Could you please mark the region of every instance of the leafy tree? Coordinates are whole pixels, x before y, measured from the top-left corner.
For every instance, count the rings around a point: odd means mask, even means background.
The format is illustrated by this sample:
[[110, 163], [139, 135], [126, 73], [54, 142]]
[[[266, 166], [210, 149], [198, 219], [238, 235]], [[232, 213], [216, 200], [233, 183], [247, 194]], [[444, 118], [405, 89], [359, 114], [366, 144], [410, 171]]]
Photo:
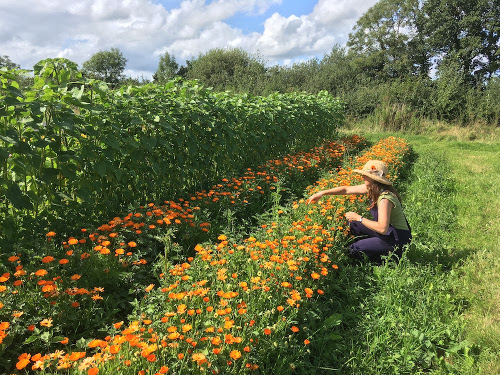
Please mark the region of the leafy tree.
[[20, 69], [20, 66], [17, 64], [11, 61], [9, 57], [6, 55], [2, 56], [0, 56], [0, 68], [5, 67], [6, 67], [9, 69]]
[[176, 61], [175, 56], [171, 55], [166, 51], [165, 54], [160, 57], [159, 65], [157, 70], [153, 76], [154, 82], [159, 83], [164, 83], [176, 76], [179, 68], [179, 66]]
[[460, 59], [457, 54], [449, 54], [447, 58], [441, 61], [438, 68], [437, 77], [437, 91], [435, 107], [439, 117], [446, 120], [456, 119], [459, 117], [461, 110], [465, 104], [465, 95], [467, 90], [466, 79], [466, 74]]
[[191, 68], [187, 73], [187, 78], [192, 79], [199, 79], [204, 85], [212, 87], [216, 90], [234, 90], [240, 92], [244, 91], [253, 93], [259, 82], [259, 78], [264, 74], [266, 70], [263, 63], [256, 57], [252, 57], [245, 51], [241, 49], [218, 49], [209, 50], [205, 55], [201, 55], [195, 60], [191, 62]]
[[109, 51], [100, 51], [96, 53], [87, 61], [82, 64], [82, 71], [87, 77], [98, 79], [111, 84], [114, 86], [118, 85], [124, 77], [123, 72], [125, 68], [127, 60], [117, 48], [113, 48]]
[[447, 56], [452, 54], [463, 70], [466, 80], [475, 85], [485, 78], [489, 78], [500, 71], [500, 56], [499, 52], [500, 38], [500, 2], [496, 0], [428, 0], [424, 3], [423, 10], [426, 16], [425, 34], [434, 53], [441, 60], [445, 60]]
[[316, 79], [321, 82], [321, 87], [329, 92], [333, 95], [340, 96], [346, 92], [354, 89], [361, 81], [365, 81], [367, 79], [364, 75], [364, 71], [357, 67], [352, 56], [348, 52], [346, 48], [337, 45], [332, 48], [330, 53], [326, 54], [320, 62], [320, 70]]
[[415, 74], [420, 75], [428, 73], [430, 67], [428, 54], [420, 31], [423, 21], [419, 0], [381, 0], [367, 11], [357, 22], [351, 33], [347, 44], [360, 69], [369, 72], [372, 77], [385, 79], [400, 78]]

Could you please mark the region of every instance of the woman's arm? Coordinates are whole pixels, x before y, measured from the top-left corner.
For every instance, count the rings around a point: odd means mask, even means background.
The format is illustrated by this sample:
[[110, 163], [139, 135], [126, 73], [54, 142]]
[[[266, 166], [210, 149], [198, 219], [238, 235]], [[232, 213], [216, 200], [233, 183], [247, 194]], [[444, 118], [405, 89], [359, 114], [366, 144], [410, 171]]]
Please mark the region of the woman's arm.
[[[368, 228], [380, 234], [385, 235], [389, 229], [391, 212], [394, 204], [387, 199], [381, 199], [378, 205], [378, 221], [371, 220], [363, 218], [362, 224]], [[354, 212], [349, 212], [344, 215], [350, 221], [359, 221], [362, 216]]]
[[314, 203], [318, 201], [322, 196], [327, 195], [358, 195], [367, 193], [367, 188], [365, 184], [350, 186], [341, 186], [326, 190], [321, 191], [314, 194], [310, 197], [307, 203]]

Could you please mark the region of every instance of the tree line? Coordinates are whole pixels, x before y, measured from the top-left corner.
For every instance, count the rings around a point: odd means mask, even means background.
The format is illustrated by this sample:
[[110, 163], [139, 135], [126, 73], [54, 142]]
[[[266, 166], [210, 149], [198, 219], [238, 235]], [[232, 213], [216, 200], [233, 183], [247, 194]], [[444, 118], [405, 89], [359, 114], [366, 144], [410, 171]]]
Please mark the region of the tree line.
[[[235, 48], [217, 48], [200, 55], [180, 66], [173, 55], [167, 51], [160, 58], [157, 70], [153, 76], [153, 83], [162, 84], [176, 77], [188, 80], [195, 79], [217, 91], [227, 91], [257, 95], [267, 95], [271, 93], [302, 92], [317, 93], [323, 90], [344, 99], [347, 115], [355, 119], [373, 117], [382, 124], [394, 129], [409, 127], [423, 118], [443, 120], [463, 124], [500, 124], [500, 0], [381, 0], [360, 17], [350, 34], [345, 47], [336, 45], [320, 59], [316, 58], [289, 66], [268, 66], [260, 57]], [[82, 73], [88, 77], [100, 79], [115, 86], [129, 84], [146, 84], [148, 80], [139, 80], [122, 76], [127, 61], [117, 48], [101, 51], [82, 64]], [[5, 55], [0, 61], [0, 66], [13, 63]]]

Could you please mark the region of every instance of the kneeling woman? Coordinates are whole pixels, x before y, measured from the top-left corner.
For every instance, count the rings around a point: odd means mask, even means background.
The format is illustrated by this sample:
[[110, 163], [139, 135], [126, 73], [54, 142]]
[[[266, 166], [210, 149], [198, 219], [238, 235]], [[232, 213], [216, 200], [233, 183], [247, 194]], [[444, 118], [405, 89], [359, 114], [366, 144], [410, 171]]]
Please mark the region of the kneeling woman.
[[364, 184], [353, 186], [342, 186], [318, 192], [309, 198], [308, 203], [317, 202], [323, 195], [357, 195], [366, 194], [371, 201], [370, 210], [373, 220], [368, 219], [354, 212], [346, 212], [345, 217], [349, 220], [351, 233], [356, 236], [363, 236], [367, 237], [352, 244], [349, 249], [349, 255], [354, 258], [361, 259], [364, 253], [372, 262], [381, 263], [381, 255], [388, 255], [392, 250], [399, 258], [402, 254], [402, 247], [411, 242], [411, 230], [402, 209], [401, 200], [391, 181], [387, 178], [388, 172], [387, 166], [382, 161], [371, 160], [360, 170], [354, 168], [354, 172], [361, 174], [364, 180]]

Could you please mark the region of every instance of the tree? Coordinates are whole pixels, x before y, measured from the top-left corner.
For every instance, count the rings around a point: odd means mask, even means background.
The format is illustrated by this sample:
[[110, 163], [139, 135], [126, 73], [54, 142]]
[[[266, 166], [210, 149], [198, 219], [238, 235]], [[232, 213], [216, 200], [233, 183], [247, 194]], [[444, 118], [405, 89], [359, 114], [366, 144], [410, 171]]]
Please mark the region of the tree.
[[248, 53], [241, 49], [218, 49], [209, 50], [205, 55], [200, 55], [197, 60], [191, 61], [191, 66], [187, 73], [187, 78], [192, 79], [199, 79], [204, 85], [212, 87], [216, 90], [234, 90], [240, 92], [249, 92], [253, 93], [255, 89], [259, 84], [259, 78], [264, 75], [266, 70], [263, 63], [256, 57], [252, 57]]
[[9, 69], [20, 69], [20, 66], [17, 64], [11, 61], [9, 57], [6, 55], [2, 56], [0, 56], [0, 68], [5, 67], [6, 67]]
[[113, 48], [109, 51], [100, 51], [96, 53], [87, 61], [82, 64], [82, 70], [85, 76], [92, 78], [98, 79], [111, 84], [114, 86], [118, 85], [124, 77], [123, 72], [125, 68], [127, 60], [117, 48]]
[[423, 19], [419, 0], [381, 0], [367, 11], [357, 22], [350, 35], [347, 45], [358, 60], [358, 64], [366, 71], [370, 71], [372, 77], [385, 79], [402, 78], [412, 75], [427, 75], [430, 68], [430, 57], [427, 51], [426, 45], [421, 33]]
[[154, 82], [159, 83], [164, 83], [176, 76], [179, 68], [179, 66], [176, 61], [174, 56], [169, 54], [168, 52], [164, 52], [166, 53], [160, 57], [158, 68], [153, 77]]
[[500, 70], [500, 56], [499, 52], [500, 38], [500, 2], [496, 0], [428, 0], [424, 3], [423, 10], [426, 16], [425, 34], [434, 53], [439, 61], [446, 60], [448, 55], [453, 55], [453, 59], [458, 63], [465, 74], [466, 81], [476, 86], [484, 79], [488, 79]]

